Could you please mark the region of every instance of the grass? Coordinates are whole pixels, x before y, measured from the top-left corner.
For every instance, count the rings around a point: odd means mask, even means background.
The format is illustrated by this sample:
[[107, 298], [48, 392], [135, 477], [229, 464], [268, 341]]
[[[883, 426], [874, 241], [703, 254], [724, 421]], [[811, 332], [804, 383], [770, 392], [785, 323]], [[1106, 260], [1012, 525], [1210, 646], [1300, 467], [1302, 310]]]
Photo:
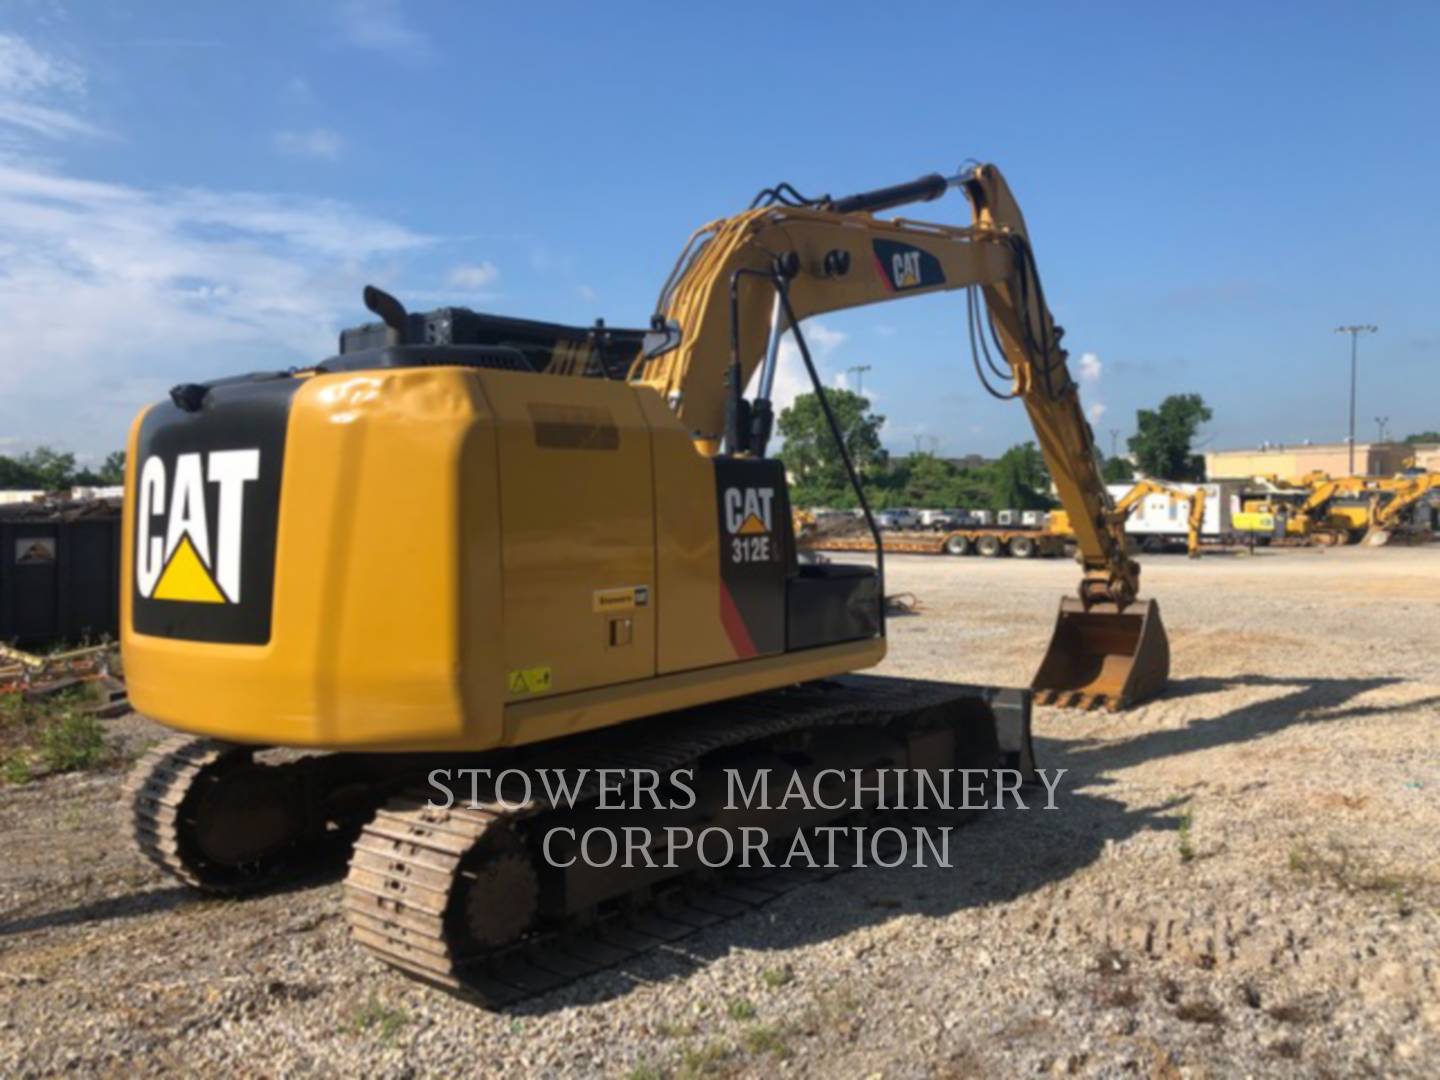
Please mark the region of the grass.
[[711, 1041], [699, 1047], [687, 1048], [683, 1054], [677, 1076], [685, 1080], [697, 1077], [716, 1074], [721, 1071], [725, 1064], [734, 1055], [734, 1048], [725, 1042]]
[[1188, 863], [1194, 860], [1196, 856], [1196, 851], [1193, 845], [1192, 838], [1193, 815], [1191, 811], [1187, 810], [1178, 818], [1177, 834], [1179, 855], [1182, 862]]
[[816, 994], [813, 1001], [799, 1016], [798, 1023], [806, 1033], [822, 1037], [838, 1034], [847, 1037], [855, 1032], [860, 999], [848, 985], [843, 984]]
[[1323, 849], [1308, 843], [1298, 843], [1289, 850], [1288, 863], [1290, 871], [1298, 876], [1329, 884], [1351, 893], [1388, 895], [1400, 915], [1407, 916], [1415, 910], [1412, 895], [1427, 883], [1425, 879], [1412, 875], [1382, 871], [1333, 837]]
[[16, 691], [0, 692], [0, 729], [7, 729], [23, 719], [27, 702], [23, 695]]
[[727, 1013], [731, 1019], [742, 1021], [754, 1019], [756, 1015], [756, 1007], [746, 999], [740, 998], [729, 1001], [727, 1005]]
[[795, 977], [793, 970], [787, 966], [779, 968], [768, 968], [761, 972], [761, 980], [764, 986], [770, 989], [778, 989], [792, 982]]
[[786, 1040], [790, 1033], [789, 1029], [779, 1025], [756, 1025], [745, 1030], [742, 1036], [742, 1042], [746, 1050], [754, 1054], [763, 1054], [783, 1058], [789, 1057], [791, 1052]]
[[106, 744], [103, 726], [84, 707], [91, 698], [82, 688], [53, 695], [30, 697], [15, 691], [0, 693], [0, 778], [7, 784], [23, 784], [40, 775], [88, 770], [118, 763], [118, 755]]
[[0, 767], [0, 778], [6, 785], [20, 785], [29, 781], [32, 775], [28, 757], [24, 751], [18, 751], [6, 757]]
[[363, 1005], [356, 1010], [353, 1017], [353, 1028], [357, 1034], [372, 1033], [381, 1044], [388, 1044], [409, 1021], [408, 1014], [401, 1009], [382, 1003], [373, 993]]
[[67, 772], [89, 769], [100, 765], [108, 755], [102, 726], [94, 717], [84, 713], [67, 711], [62, 713], [51, 723], [43, 727], [40, 736], [40, 759], [50, 772]]
[[[804, 1033], [804, 1024], [800, 1022], [763, 1023], [755, 1021], [759, 1010], [746, 998], [733, 998], [724, 1003], [726, 1017], [741, 1024], [739, 1031], [729, 1037], [694, 1041], [684, 1047], [677, 1062], [657, 1065], [643, 1060], [635, 1065], [628, 1075], [630, 1080], [658, 1080], [662, 1077], [672, 1077], [678, 1080], [695, 1080], [700, 1077], [734, 1074], [754, 1070], [758, 1058], [789, 1059], [793, 1053], [790, 1043], [791, 1037]], [[823, 1026], [826, 1020], [833, 1021], [852, 1008], [850, 999], [840, 1000], [828, 996], [807, 1013], [814, 1026]], [[664, 1036], [692, 1036], [698, 1033], [698, 1025], [663, 1023], [657, 1026], [657, 1032]], [[789, 982], [790, 977], [786, 968], [786, 976], [779, 981], [779, 986]]]

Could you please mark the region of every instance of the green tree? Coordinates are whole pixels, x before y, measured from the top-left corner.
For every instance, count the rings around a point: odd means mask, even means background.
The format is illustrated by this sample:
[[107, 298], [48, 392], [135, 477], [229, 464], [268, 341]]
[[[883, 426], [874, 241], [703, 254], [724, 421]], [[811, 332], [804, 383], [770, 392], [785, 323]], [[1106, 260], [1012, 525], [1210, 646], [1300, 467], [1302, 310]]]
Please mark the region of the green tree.
[[73, 453], [56, 451], [43, 445], [30, 452], [19, 457], [19, 463], [38, 481], [38, 485], [48, 491], [58, 491], [72, 486], [76, 478], [76, 459]]
[[[792, 501], [799, 506], [853, 506], [855, 502], [841, 458], [815, 393], [800, 394], [780, 415], [777, 428], [785, 443], [778, 455], [792, 478]], [[847, 450], [858, 473], [867, 481], [884, 468], [887, 458], [879, 436], [886, 418], [870, 413], [870, 400], [849, 390], [831, 389], [826, 395], [843, 436]]]
[[963, 469], [931, 453], [916, 452], [893, 460], [887, 469], [867, 481], [867, 493], [874, 504], [882, 508], [903, 507], [943, 509], [947, 508], [988, 506], [990, 499], [986, 476], [981, 473]]
[[1114, 456], [1103, 459], [1101, 470], [1103, 479], [1108, 483], [1125, 483], [1133, 480], [1135, 475], [1134, 469], [1127, 459], [1118, 456]]
[[990, 508], [994, 510], [1007, 509], [1046, 509], [1055, 505], [1049, 494], [1051, 481], [1041, 453], [1032, 441], [1010, 447], [991, 467], [989, 480]]
[[30, 466], [22, 460], [0, 455], [0, 489], [19, 490], [37, 489], [43, 487], [41, 479]]
[[125, 472], [126, 454], [125, 450], [118, 450], [109, 454], [98, 471], [97, 476], [99, 483], [105, 485], [123, 485]]
[[1167, 396], [1156, 410], [1138, 410], [1137, 415], [1137, 432], [1126, 441], [1139, 469], [1149, 476], [1170, 481], [1196, 481], [1204, 479], [1204, 458], [1191, 450], [1199, 425], [1212, 419], [1212, 412], [1198, 393]]
[[1404, 441], [1408, 444], [1427, 443], [1440, 443], [1440, 431], [1435, 431], [1431, 430], [1410, 435], [1406, 437]]

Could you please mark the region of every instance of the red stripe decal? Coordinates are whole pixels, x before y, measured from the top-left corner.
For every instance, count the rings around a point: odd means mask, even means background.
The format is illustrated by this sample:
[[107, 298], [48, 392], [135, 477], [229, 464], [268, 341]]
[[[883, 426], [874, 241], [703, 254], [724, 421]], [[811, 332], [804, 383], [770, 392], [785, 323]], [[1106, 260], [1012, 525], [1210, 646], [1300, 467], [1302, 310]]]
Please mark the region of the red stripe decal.
[[877, 270], [888, 291], [895, 292], [895, 286], [888, 276], [883, 263], [879, 255], [875, 253], [874, 259]]
[[721, 617], [723, 627], [731, 643], [732, 647], [740, 658], [747, 659], [757, 655], [757, 650], [727, 585], [722, 582], [720, 587]]

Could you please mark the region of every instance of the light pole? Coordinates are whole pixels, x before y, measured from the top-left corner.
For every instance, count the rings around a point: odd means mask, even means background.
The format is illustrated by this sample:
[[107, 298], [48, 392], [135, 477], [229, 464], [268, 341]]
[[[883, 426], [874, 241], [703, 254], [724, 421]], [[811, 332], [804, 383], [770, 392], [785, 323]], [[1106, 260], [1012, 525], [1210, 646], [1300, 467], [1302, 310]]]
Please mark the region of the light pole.
[[1386, 441], [1386, 430], [1390, 417], [1375, 417], [1378, 428], [1378, 441], [1382, 443]]
[[1349, 423], [1349, 475], [1355, 475], [1355, 422], [1358, 336], [1362, 333], [1376, 333], [1378, 326], [1367, 324], [1338, 326], [1334, 332], [1350, 334], [1352, 340]]
[[1112, 451], [1111, 458], [1118, 457], [1118, 436], [1121, 432], [1120, 429], [1109, 429], [1112, 445]]
[[855, 375], [855, 392], [863, 396], [863, 375], [871, 369], [872, 365], [855, 365], [846, 369], [847, 373]]

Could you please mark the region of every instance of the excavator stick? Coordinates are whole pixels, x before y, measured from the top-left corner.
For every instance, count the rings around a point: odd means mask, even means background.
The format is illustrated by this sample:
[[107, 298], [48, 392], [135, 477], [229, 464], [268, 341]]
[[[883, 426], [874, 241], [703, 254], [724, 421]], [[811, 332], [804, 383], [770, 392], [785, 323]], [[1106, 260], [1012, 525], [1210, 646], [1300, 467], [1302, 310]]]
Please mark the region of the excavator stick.
[[1050, 644], [1031, 685], [1038, 703], [1072, 708], [1122, 710], [1161, 694], [1169, 681], [1169, 646], [1156, 600], [1135, 601], [1122, 610], [1112, 603], [1096, 603], [1087, 608], [1077, 597], [1063, 597]]

